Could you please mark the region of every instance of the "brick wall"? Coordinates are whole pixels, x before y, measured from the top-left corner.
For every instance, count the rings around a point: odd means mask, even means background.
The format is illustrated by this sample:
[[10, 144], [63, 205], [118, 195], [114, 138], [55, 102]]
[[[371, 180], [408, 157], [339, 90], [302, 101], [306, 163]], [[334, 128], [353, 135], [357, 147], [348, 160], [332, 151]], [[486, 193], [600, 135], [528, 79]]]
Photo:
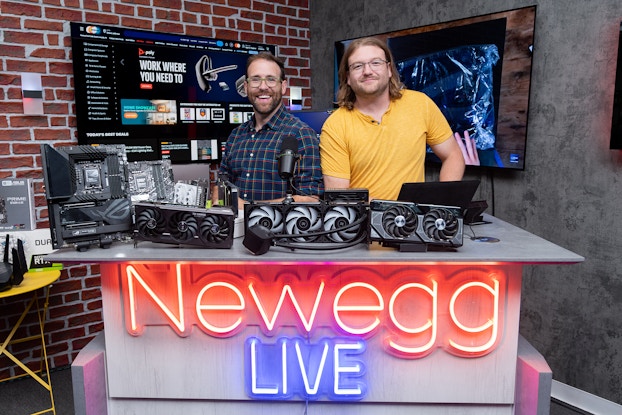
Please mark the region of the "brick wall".
[[[285, 58], [289, 85], [303, 87], [304, 107], [310, 107], [309, 0], [280, 0], [274, 1], [240, 0], [193, 1], [187, 0], [41, 0], [19, 1], [0, 1], [0, 121], [0, 177], [34, 178], [37, 228], [49, 227], [41, 169], [40, 144], [76, 144], [76, 126], [69, 30], [69, 21], [75, 21], [234, 40], [241, 40], [278, 45], [279, 56]], [[103, 330], [99, 270], [97, 264], [85, 264], [66, 268], [51, 290], [46, 328], [48, 351], [52, 367], [67, 366], [97, 332]], [[23, 116], [20, 75], [23, 71], [41, 73], [44, 96], [44, 116]], [[10, 300], [0, 300], [0, 342], [4, 340], [26, 303], [25, 296]], [[29, 361], [32, 368], [38, 367], [40, 350], [33, 341], [10, 346], [12, 353]], [[7, 357], [0, 355], [0, 380], [20, 372]], [[36, 314], [30, 313], [18, 335], [37, 333]]]

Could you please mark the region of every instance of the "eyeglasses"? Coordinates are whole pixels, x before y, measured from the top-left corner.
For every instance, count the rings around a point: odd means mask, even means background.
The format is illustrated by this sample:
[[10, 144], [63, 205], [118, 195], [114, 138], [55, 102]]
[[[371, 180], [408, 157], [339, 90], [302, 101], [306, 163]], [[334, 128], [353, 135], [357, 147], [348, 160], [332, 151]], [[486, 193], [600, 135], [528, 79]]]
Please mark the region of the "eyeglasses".
[[283, 82], [278, 78], [270, 76], [264, 78], [260, 77], [253, 77], [247, 78], [247, 82], [251, 87], [256, 88], [260, 87], [261, 83], [265, 81], [266, 85], [271, 88], [276, 86], [278, 83]]
[[378, 71], [389, 62], [382, 59], [375, 59], [369, 62], [356, 62], [348, 66], [350, 72], [360, 72], [364, 70], [365, 65], [369, 65], [370, 69], [373, 71]]

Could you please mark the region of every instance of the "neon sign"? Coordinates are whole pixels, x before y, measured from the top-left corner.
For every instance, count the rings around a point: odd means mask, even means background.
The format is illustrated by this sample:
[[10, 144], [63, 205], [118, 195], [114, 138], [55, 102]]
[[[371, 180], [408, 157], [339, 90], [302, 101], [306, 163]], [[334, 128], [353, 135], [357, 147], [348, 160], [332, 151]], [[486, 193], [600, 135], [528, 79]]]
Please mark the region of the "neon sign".
[[289, 399], [297, 395], [306, 399], [361, 400], [366, 394], [365, 354], [370, 339], [377, 338], [374, 344], [393, 358], [420, 359], [438, 350], [464, 358], [477, 358], [493, 351], [501, 339], [507, 277], [498, 266], [419, 266], [388, 263], [345, 266], [341, 265], [288, 263], [284, 264], [262, 264], [259, 269], [251, 264], [230, 266], [219, 264], [129, 264], [123, 264], [122, 293], [125, 305], [126, 330], [133, 336], [139, 336], [152, 325], [167, 325], [181, 337], [191, 336], [195, 327], [206, 335], [223, 340], [248, 333], [243, 352], [245, 365], [245, 386], [249, 397], [260, 399]]

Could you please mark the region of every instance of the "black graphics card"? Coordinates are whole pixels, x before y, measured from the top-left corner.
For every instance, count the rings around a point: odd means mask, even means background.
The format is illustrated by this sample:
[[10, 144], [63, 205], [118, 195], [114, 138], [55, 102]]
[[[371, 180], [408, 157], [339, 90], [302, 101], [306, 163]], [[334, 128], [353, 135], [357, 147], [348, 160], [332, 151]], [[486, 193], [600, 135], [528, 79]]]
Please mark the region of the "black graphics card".
[[181, 245], [192, 245], [207, 248], [231, 248], [233, 241], [235, 216], [229, 208], [214, 207], [209, 209], [185, 206], [150, 203], [134, 203], [135, 215], [134, 240]]
[[407, 202], [380, 200], [372, 200], [370, 204], [369, 221], [369, 241], [376, 241], [385, 246], [396, 247], [404, 251], [426, 251], [428, 246], [435, 246], [452, 248], [463, 246], [463, 220], [460, 209], [456, 207], [418, 204]]

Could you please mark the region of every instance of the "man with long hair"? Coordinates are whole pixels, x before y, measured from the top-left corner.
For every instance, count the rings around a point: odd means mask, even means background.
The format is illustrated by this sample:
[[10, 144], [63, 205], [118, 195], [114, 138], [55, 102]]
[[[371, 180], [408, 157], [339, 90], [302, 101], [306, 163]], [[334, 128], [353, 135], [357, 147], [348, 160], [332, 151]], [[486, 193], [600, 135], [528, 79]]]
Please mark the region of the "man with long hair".
[[368, 188], [370, 199], [396, 200], [403, 182], [425, 181], [424, 166], [427, 143], [442, 162], [440, 181], [462, 180], [465, 167], [465, 160], [447, 120], [433, 101], [423, 93], [404, 89], [399, 77], [392, 55], [385, 42], [373, 37], [354, 40], [348, 47], [339, 66], [339, 89], [337, 98], [339, 107], [324, 124], [320, 140], [321, 162], [325, 188]]

